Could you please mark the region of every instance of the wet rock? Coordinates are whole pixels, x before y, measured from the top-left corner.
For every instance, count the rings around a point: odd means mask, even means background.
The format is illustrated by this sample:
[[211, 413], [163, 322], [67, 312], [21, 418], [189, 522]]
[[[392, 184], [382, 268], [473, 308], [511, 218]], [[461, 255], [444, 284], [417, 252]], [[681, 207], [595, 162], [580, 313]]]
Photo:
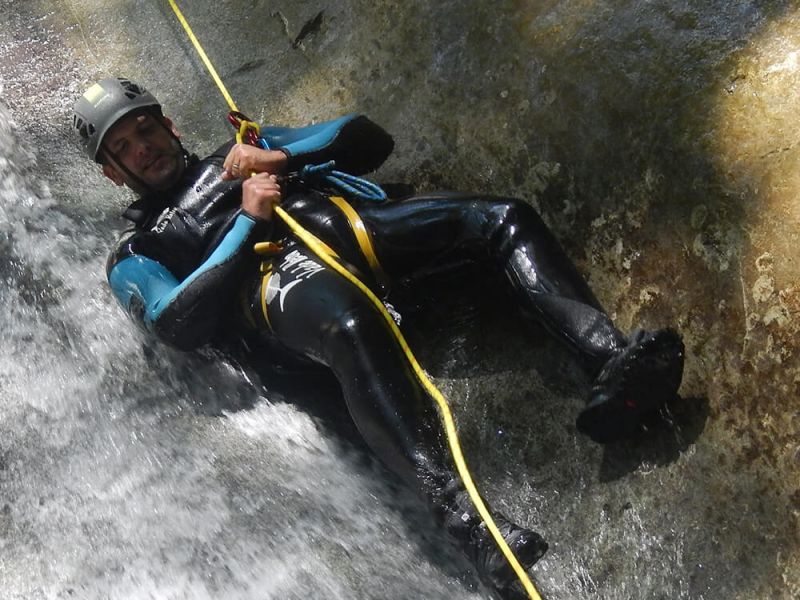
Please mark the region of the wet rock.
[[[798, 398], [800, 394], [800, 275], [797, 258], [800, 211], [800, 147], [797, 140], [800, 16], [795, 2], [642, 0], [622, 3], [589, 3], [579, 0], [462, 3], [334, 1], [325, 3], [255, 2], [221, 11], [205, 0], [184, 7], [244, 111], [261, 120], [293, 126], [357, 110], [368, 114], [395, 134], [398, 150], [377, 176], [382, 180], [411, 182], [421, 191], [436, 187], [470, 189], [524, 197], [541, 211], [621, 327], [677, 325], [689, 348], [682, 392], [687, 399], [674, 407], [678, 423], [616, 448], [598, 448], [578, 437], [572, 424], [588, 385], [577, 366], [538, 331], [525, 331], [511, 311], [464, 313], [464, 321], [422, 342], [434, 347], [426, 363], [449, 391], [484, 493], [559, 542], [539, 575], [556, 597], [655, 597], [720, 599], [766, 597], [788, 600], [800, 596]], [[40, 159], [37, 168], [64, 206], [102, 230], [114, 221], [99, 176], [78, 160], [66, 134], [68, 104], [88, 80], [113, 71], [137, 76], [159, 93], [197, 151], [209, 150], [230, 133], [220, 115], [225, 110], [171, 16], [150, 2], [108, 3], [5, 3], [0, 10], [0, 76], [16, 119], [44, 156], [57, 138], [64, 160]], [[54, 315], [70, 295], [69, 282], [52, 289], [42, 271], [4, 258], [5, 271], [16, 268], [22, 303], [44, 303]], [[120, 415], [150, 414], [192, 387], [174, 374], [174, 389]], [[259, 525], [245, 520], [240, 532], [259, 561], [270, 550], [269, 536], [257, 537]], [[360, 578], [404, 579], [406, 573], [376, 571], [337, 582], [349, 592]], [[22, 558], [34, 555], [22, 535], [11, 544]], [[46, 510], [68, 506], [67, 498], [47, 496]], [[72, 340], [71, 328], [52, 321], [46, 326]], [[138, 502], [121, 499], [120, 524]], [[114, 513], [115, 507], [95, 498], [84, 503]], [[253, 492], [241, 506], [258, 507], [263, 500]], [[100, 287], [103, 248], [96, 248], [97, 278]], [[502, 448], [491, 451], [499, 428], [505, 432]], [[104, 307], [111, 299], [99, 294], [88, 301]], [[0, 379], [5, 389], [16, 380], [13, 372]], [[218, 551], [240, 557], [234, 543]], [[149, 572], [146, 561], [132, 567], [137, 574]], [[315, 580], [314, 569], [300, 569], [305, 580]], [[102, 414], [106, 407], [98, 401], [89, 414]], [[168, 373], [168, 359], [161, 357], [157, 366]], [[247, 482], [270, 463], [265, 458]], [[29, 345], [42, 338], [28, 331]]]

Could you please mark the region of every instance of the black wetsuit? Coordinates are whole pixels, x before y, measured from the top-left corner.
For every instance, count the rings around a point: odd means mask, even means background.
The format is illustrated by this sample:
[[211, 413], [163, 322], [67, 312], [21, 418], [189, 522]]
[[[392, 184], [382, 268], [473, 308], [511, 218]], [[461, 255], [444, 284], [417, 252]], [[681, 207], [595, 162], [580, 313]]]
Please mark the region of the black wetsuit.
[[[126, 211], [137, 227], [123, 239], [109, 261], [109, 281], [124, 307], [163, 340], [183, 348], [197, 347], [216, 333], [225, 314], [246, 311], [253, 326], [291, 351], [330, 367], [341, 385], [349, 412], [359, 431], [374, 453], [400, 476], [434, 502], [439, 513], [463, 510], [455, 499], [461, 491], [446, 450], [434, 404], [422, 388], [382, 316], [352, 284], [326, 266], [280, 224], [260, 222], [240, 212], [241, 184], [219, 180], [228, 145], [188, 168], [180, 184], [167, 193], [137, 201]], [[522, 310], [574, 350], [594, 373], [626, 343], [533, 208], [520, 200], [457, 194], [436, 194], [375, 205], [351, 200], [371, 237], [376, 255], [389, 283], [459, 256], [482, 257], [488, 267], [502, 271]], [[341, 255], [343, 260], [380, 294], [379, 280], [358, 247], [351, 222], [325, 193], [303, 184], [287, 185], [282, 207]], [[364, 117], [350, 119], [323, 144], [305, 144], [304, 153], [288, 151], [290, 172], [307, 163], [332, 159], [358, 175], [378, 166], [392, 148], [391, 137]], [[258, 265], [263, 261], [250, 250], [254, 243], [265, 239], [282, 240], [282, 249], [270, 259], [266, 281]]]

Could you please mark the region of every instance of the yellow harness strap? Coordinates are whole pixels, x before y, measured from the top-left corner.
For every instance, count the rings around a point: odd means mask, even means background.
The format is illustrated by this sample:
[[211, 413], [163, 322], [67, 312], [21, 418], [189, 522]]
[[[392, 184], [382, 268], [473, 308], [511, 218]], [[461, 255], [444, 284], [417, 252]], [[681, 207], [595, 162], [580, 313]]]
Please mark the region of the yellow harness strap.
[[273, 272], [271, 263], [265, 262], [260, 266], [263, 273], [260, 290], [260, 298], [262, 313], [267, 324], [271, 331], [273, 329], [268, 315], [267, 304], [267, 288]]
[[379, 285], [383, 288], [387, 288], [388, 278], [380, 263], [375, 251], [371, 235], [357, 211], [343, 197], [337, 196], [330, 196], [330, 200], [339, 208], [349, 221], [360, 249], [371, 269]]

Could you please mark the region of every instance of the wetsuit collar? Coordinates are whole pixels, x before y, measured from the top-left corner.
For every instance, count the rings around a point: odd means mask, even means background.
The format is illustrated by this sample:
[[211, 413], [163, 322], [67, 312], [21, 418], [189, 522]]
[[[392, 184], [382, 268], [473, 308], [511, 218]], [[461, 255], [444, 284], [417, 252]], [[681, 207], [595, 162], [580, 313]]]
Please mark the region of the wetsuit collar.
[[122, 216], [131, 221], [139, 228], [144, 228], [153, 213], [153, 204], [149, 198], [139, 198], [126, 208]]

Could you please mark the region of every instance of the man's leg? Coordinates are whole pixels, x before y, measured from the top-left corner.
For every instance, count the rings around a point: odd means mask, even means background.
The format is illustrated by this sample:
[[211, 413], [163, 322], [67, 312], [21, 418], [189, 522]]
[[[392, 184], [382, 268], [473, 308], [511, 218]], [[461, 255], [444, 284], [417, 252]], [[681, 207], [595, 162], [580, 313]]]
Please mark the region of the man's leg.
[[[355, 286], [328, 268], [301, 245], [289, 245], [272, 260], [272, 273], [268, 275], [261, 292], [266, 308], [264, 322], [284, 345], [331, 368], [342, 387], [349, 412], [361, 435], [379, 459], [433, 504], [435, 514], [471, 557], [481, 575], [500, 589], [514, 577], [470, 504], [459, 477], [455, 474], [434, 403], [421, 385], [382, 315]], [[536, 533], [517, 526], [498, 515], [498, 524], [522, 563], [529, 567], [543, 554], [547, 546]]]
[[390, 205], [361, 208], [363, 219], [373, 231], [377, 253], [385, 270], [394, 278], [405, 276], [429, 266], [444, 257], [454, 258], [460, 250], [471, 253], [480, 252], [503, 271], [523, 312], [540, 323], [576, 353], [593, 376], [615, 352], [626, 345], [626, 339], [602, 309], [593, 293], [534, 209], [520, 200], [446, 194], [439, 196], [420, 196]]
[[385, 270], [392, 277], [406, 276], [460, 250], [483, 252], [505, 275], [523, 311], [542, 325], [576, 353], [595, 381], [587, 408], [578, 419], [578, 427], [597, 441], [606, 442], [627, 435], [637, 428], [643, 413], [657, 409], [677, 392], [682, 370], [683, 347], [679, 337], [673, 331], [638, 332], [628, 339], [614, 325], [574, 266], [533, 208], [520, 200], [449, 194], [415, 197], [390, 205], [362, 207], [361, 214], [373, 234], [377, 253]]

